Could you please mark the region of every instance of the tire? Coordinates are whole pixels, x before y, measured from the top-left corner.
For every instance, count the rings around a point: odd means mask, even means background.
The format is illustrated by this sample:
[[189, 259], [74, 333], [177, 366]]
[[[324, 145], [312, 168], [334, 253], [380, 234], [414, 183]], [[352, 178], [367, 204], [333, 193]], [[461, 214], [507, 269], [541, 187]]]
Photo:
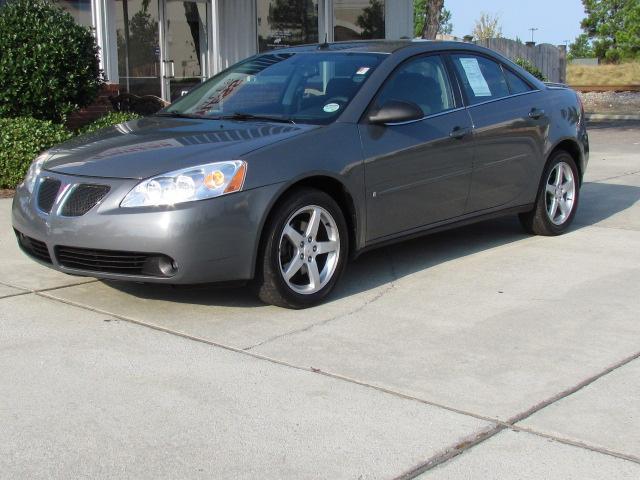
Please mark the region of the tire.
[[[555, 236], [564, 233], [572, 223], [578, 207], [580, 192], [580, 178], [576, 164], [572, 156], [564, 151], [558, 151], [552, 155], [542, 175], [535, 205], [534, 210], [518, 215], [524, 230], [531, 234], [549, 236]], [[560, 171], [562, 176], [558, 177]]]
[[308, 188], [294, 190], [285, 196], [275, 207], [264, 230], [262, 246], [258, 260], [255, 284], [259, 298], [265, 303], [287, 308], [297, 309], [310, 307], [318, 304], [330, 293], [341, 276], [345, 266], [349, 250], [347, 225], [341, 208], [329, 195], [319, 190]]

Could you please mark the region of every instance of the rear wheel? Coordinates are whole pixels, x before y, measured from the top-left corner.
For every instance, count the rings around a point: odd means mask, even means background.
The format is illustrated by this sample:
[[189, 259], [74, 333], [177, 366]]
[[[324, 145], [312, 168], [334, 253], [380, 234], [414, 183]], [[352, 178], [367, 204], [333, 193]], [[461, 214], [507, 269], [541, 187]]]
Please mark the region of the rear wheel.
[[573, 221], [578, 205], [580, 189], [578, 171], [573, 157], [566, 152], [561, 151], [554, 154], [545, 169], [534, 209], [530, 212], [520, 214], [520, 220], [525, 230], [533, 234], [551, 236], [564, 233]]
[[275, 209], [265, 230], [266, 239], [263, 244], [256, 279], [259, 297], [263, 302], [289, 308], [305, 308], [317, 304], [328, 295], [338, 280], [344, 268], [348, 250], [348, 236], [346, 223], [341, 209], [331, 197], [322, 191], [311, 189], [301, 189], [293, 192], [283, 199]]

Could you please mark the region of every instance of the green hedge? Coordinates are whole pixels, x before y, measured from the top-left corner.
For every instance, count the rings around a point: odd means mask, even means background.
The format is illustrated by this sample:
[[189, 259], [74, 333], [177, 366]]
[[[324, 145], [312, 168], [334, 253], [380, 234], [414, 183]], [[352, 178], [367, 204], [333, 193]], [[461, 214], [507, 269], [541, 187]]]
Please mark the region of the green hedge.
[[0, 10], [0, 117], [29, 117], [60, 122], [71, 112], [88, 105], [95, 99], [103, 81], [103, 77], [99, 67], [98, 48], [90, 28], [77, 24], [71, 15], [48, 0], [9, 0]]
[[513, 61], [518, 65], [527, 71], [531, 74], [538, 79], [542, 81], [546, 81], [548, 80], [541, 70], [536, 67], [533, 63], [526, 59], [521, 57], [518, 57]]
[[[74, 134], [61, 125], [28, 117], [12, 118], [0, 118], [0, 188], [15, 188], [22, 180], [32, 161], [43, 151], [74, 136]], [[82, 128], [78, 133], [81, 134], [94, 132], [103, 128], [141, 117], [137, 113], [111, 112]]]
[[64, 126], [47, 121], [24, 117], [22, 118], [0, 118], [0, 188], [15, 188], [23, 179], [32, 161], [43, 151], [70, 138], [72, 134]]
[[104, 128], [126, 122], [140, 117], [141, 116], [134, 113], [120, 112], [111, 112], [80, 129], [78, 133], [83, 134], [92, 133]]

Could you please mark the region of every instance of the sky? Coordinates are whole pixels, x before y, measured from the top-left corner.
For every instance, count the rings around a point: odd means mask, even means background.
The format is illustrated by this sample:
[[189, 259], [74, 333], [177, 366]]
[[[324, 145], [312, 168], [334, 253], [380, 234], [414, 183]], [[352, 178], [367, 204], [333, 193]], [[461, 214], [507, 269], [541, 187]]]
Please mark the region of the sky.
[[534, 40], [538, 43], [550, 43], [556, 45], [563, 44], [567, 39], [571, 42], [581, 33], [580, 22], [584, 17], [584, 10], [581, 0], [445, 0], [445, 7], [452, 12], [453, 34], [459, 37], [470, 34], [478, 17], [483, 12], [500, 15], [503, 36], [514, 39], [518, 36], [524, 41], [531, 40], [530, 28], [534, 27], [539, 29], [534, 34]]

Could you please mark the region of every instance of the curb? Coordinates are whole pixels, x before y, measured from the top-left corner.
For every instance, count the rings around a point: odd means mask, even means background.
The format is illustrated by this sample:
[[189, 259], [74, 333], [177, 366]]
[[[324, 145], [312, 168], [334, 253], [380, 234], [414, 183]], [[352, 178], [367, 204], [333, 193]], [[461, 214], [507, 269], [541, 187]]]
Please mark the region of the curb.
[[623, 120], [640, 121], [640, 114], [629, 114], [625, 115], [617, 114], [585, 114], [586, 120], [589, 121], [610, 121]]

